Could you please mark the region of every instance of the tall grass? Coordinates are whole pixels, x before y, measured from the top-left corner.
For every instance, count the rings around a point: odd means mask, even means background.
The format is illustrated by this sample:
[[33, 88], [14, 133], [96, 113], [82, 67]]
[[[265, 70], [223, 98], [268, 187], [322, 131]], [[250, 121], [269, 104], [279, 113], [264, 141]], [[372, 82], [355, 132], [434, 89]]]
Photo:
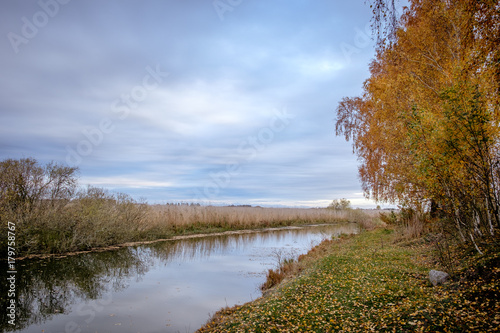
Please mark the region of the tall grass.
[[182, 229], [204, 228], [241, 229], [255, 228], [277, 226], [285, 226], [301, 224], [328, 223], [343, 221], [354, 221], [361, 216], [356, 216], [350, 211], [340, 211], [325, 209], [278, 208], [248, 207], [229, 207], [207, 206], [169, 205], [156, 205], [150, 207], [143, 221], [148, 227], [171, 225], [175, 228]]
[[392, 211], [389, 213], [380, 213], [379, 218], [385, 223], [394, 227], [398, 236], [397, 238], [401, 240], [409, 240], [416, 239], [422, 236], [424, 233], [429, 231], [429, 213], [423, 211], [416, 211], [412, 209], [402, 208], [396, 213]]

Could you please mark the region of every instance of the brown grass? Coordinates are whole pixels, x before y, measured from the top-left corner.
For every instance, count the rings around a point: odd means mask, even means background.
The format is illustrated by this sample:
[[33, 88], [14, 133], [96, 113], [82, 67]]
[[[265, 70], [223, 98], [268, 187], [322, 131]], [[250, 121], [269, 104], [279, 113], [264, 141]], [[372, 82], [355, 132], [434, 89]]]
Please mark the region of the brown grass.
[[364, 221], [365, 216], [361, 212], [353, 213], [356, 211], [340, 211], [325, 209], [278, 208], [246, 207], [191, 206], [185, 205], [155, 205], [149, 207], [147, 214], [141, 222], [145, 228], [161, 227], [167, 225], [182, 229], [186, 228], [199, 227], [242, 229], [299, 224], [329, 223], [345, 221], [356, 222]]

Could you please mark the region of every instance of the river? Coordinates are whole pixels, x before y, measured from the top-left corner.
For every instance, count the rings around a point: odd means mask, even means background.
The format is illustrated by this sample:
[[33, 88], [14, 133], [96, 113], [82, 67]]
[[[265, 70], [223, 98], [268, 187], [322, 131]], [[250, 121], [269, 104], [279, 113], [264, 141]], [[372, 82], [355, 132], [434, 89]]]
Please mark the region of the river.
[[[205, 323], [214, 312], [223, 307], [246, 303], [262, 296], [259, 287], [265, 280], [266, 270], [275, 268], [280, 258], [296, 258], [324, 239], [343, 233], [347, 234], [358, 233], [357, 224], [340, 224], [315, 226], [219, 236], [210, 236], [126, 247], [110, 251], [82, 254], [60, 258], [25, 260], [17, 263], [16, 290], [17, 312], [14, 326], [8, 323], [6, 314], [7, 298], [6, 284], [2, 285], [1, 303], [5, 314], [1, 316], [0, 326], [4, 332], [47, 333], [104, 333], [125, 332], [138, 333], [169, 332], [194, 332]], [[0, 275], [5, 282], [5, 270]]]

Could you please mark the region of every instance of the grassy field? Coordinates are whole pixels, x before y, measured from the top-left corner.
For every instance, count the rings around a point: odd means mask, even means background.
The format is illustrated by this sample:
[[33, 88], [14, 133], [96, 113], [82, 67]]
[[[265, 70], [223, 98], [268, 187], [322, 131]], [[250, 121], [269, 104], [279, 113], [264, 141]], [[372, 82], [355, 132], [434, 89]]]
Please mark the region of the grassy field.
[[424, 238], [404, 242], [392, 229], [378, 229], [355, 236], [324, 242], [299, 261], [291, 271], [299, 273], [297, 277], [287, 279], [266, 297], [244, 305], [220, 310], [199, 332], [414, 332], [492, 332], [500, 330], [500, 259], [498, 249], [492, 248], [480, 256], [474, 250], [454, 249], [456, 258], [460, 258], [455, 267], [452, 281], [442, 286], [433, 287], [428, 280], [428, 270], [439, 268], [434, 247]]

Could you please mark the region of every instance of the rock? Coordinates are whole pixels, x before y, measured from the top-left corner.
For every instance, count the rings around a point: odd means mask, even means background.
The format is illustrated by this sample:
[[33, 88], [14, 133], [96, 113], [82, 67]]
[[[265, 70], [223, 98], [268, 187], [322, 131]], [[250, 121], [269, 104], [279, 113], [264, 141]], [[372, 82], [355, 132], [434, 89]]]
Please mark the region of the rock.
[[446, 283], [450, 277], [448, 273], [441, 271], [435, 270], [431, 270], [429, 273], [429, 279], [430, 281], [433, 285], [434, 286], [440, 285]]

